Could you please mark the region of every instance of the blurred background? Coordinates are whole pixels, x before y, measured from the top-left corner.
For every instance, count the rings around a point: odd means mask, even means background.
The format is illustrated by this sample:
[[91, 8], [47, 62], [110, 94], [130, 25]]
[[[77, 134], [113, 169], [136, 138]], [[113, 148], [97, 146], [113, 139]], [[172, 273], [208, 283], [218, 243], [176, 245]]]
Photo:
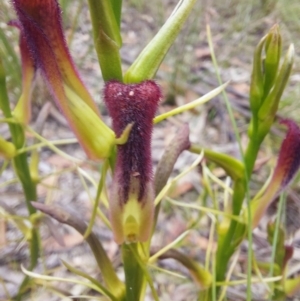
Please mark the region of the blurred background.
[[[207, 40], [206, 25], [210, 26], [215, 53], [222, 82], [231, 81], [227, 92], [243, 143], [247, 142], [247, 127], [250, 116], [248, 97], [253, 52], [258, 42], [275, 23], [279, 24], [282, 37], [284, 55], [290, 43], [294, 43], [296, 54], [294, 66], [289, 83], [280, 103], [278, 116], [292, 118], [300, 125], [300, 6], [298, 0], [198, 0], [181, 33], [165, 59], [157, 75], [156, 79], [162, 87], [164, 96], [159, 109], [160, 113], [191, 101], [208, 92], [218, 86], [217, 71], [212, 62]], [[170, 119], [156, 126], [153, 135], [153, 162], [157, 164], [165, 147], [183, 122], [189, 122], [191, 130], [191, 141], [212, 149], [239, 157], [238, 148], [222, 95], [205, 105]], [[73, 58], [88, 89], [101, 108], [106, 122], [111, 122], [101, 99], [103, 83], [93, 44], [92, 31], [87, 1], [81, 0], [60, 0], [66, 37]], [[125, 0], [123, 4], [122, 30], [123, 44], [121, 52], [124, 72], [164, 23], [176, 5], [176, 0]], [[45, 177], [39, 188], [39, 199], [74, 207], [88, 220], [91, 207], [90, 196], [96, 192], [92, 184], [88, 192], [82, 188], [81, 178], [68, 161], [46, 148], [41, 153], [40, 174]], [[76, 265], [83, 266], [91, 273], [95, 273], [93, 261], [81, 237], [68, 227], [59, 228], [66, 246], [59, 246], [49, 229], [57, 229], [58, 225], [41, 226], [44, 251], [44, 269], [40, 267], [40, 272], [47, 271], [66, 277], [67, 273], [61, 266], [60, 257]], [[21, 233], [13, 221], [2, 218], [0, 213], [0, 300], [6, 300], [7, 292], [13, 295], [22, 276], [19, 267], [20, 262], [26, 262], [28, 256]], [[3, 60], [7, 74], [7, 84], [12, 108], [21, 94], [21, 73], [18, 43], [18, 30], [7, 25], [7, 21], [16, 18], [8, 0], [0, 0], [0, 55]], [[32, 127], [39, 128], [38, 119], [46, 106], [51, 106], [42, 124], [42, 136], [50, 140], [74, 137], [64, 118], [55, 107], [42, 79], [38, 77], [33, 96], [33, 110]], [[197, 219], [189, 212], [166, 203], [163, 207], [155, 242], [159, 247], [177, 237], [186, 227]], [[283, 128], [275, 125], [263, 144], [251, 189], [252, 195], [262, 186], [274, 165], [279, 146], [284, 134]], [[8, 168], [0, 176], [0, 206], [14, 214], [26, 215], [20, 187], [16, 183], [12, 169]], [[164, 275], [157, 273], [157, 279], [162, 300], [195, 300], [196, 288], [189, 280], [170, 279]], [[198, 171], [194, 171], [174, 187], [170, 196], [187, 202], [202, 198], [205, 192]], [[204, 259], [207, 246], [208, 221], [199, 223], [199, 235], [191, 236], [185, 246], [192, 256]], [[288, 221], [293, 234], [299, 229], [299, 210], [297, 178], [293, 187], [294, 198], [288, 215], [295, 214]], [[99, 221], [98, 233], [111, 257], [117, 257], [118, 251], [110, 232]], [[27, 300], [67, 300], [48, 290], [39, 292]], [[196, 158], [192, 155], [186, 154], [177, 162], [174, 173], [178, 174]], [[79, 158], [86, 158], [77, 143], [61, 147], [66, 153]], [[244, 287], [229, 290], [229, 300], [243, 300]], [[97, 182], [98, 172], [97, 167], [87, 162], [85, 168]], [[75, 286], [63, 286], [58, 288], [62, 295], [71, 288], [74, 293], [82, 293], [82, 288]], [[9, 140], [9, 133], [5, 125], [0, 124], [0, 134]], [[224, 172], [216, 167], [210, 167], [218, 178], [224, 178]], [[178, 271], [178, 267], [170, 262], [164, 267]], [[295, 262], [300, 259], [300, 253], [295, 251]], [[245, 258], [242, 254], [240, 263], [242, 271]], [[258, 295], [252, 300], [261, 300], [258, 287]], [[294, 239], [295, 247], [298, 241], [296, 235]]]

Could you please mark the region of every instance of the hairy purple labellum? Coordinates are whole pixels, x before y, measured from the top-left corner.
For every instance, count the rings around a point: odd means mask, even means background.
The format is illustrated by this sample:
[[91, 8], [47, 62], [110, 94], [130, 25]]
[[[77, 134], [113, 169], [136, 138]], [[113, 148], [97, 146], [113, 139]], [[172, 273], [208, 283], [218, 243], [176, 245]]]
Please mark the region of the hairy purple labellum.
[[285, 138], [282, 143], [279, 154], [279, 157], [271, 180], [264, 194], [259, 198], [253, 201], [252, 206], [252, 213], [253, 219], [252, 224], [254, 228], [257, 226], [261, 218], [267, 209], [274, 199], [283, 189], [287, 187], [294, 177], [298, 171], [300, 167], [300, 129], [294, 121], [290, 120], [282, 120], [281, 123], [287, 126], [288, 130]]
[[[135, 195], [142, 211], [144, 207], [148, 207], [150, 201], [152, 209], [154, 196], [152, 174], [151, 151], [151, 137], [153, 124], [153, 120], [161, 95], [161, 91], [157, 84], [153, 81], [149, 80], [138, 84], [133, 84], [127, 85], [119, 82], [113, 81], [106, 83], [104, 90], [104, 99], [113, 122], [113, 128], [117, 136], [120, 136], [128, 124], [133, 124], [128, 140], [124, 145], [118, 145], [117, 158], [110, 204], [111, 208], [112, 224], [115, 216], [114, 208], [118, 206], [121, 208], [128, 202], [131, 196]], [[154, 215], [149, 212], [149, 215]]]
[[137, 84], [126, 85], [118, 82], [113, 81], [106, 84], [104, 92], [104, 99], [113, 121], [113, 128], [117, 136], [120, 136], [128, 124], [133, 123], [133, 126], [126, 144], [118, 146], [118, 151], [116, 169], [116, 173], [118, 176], [118, 181], [122, 186], [122, 191], [120, 201], [125, 204], [128, 197], [131, 176], [140, 179], [139, 196], [139, 201], [142, 200], [145, 189], [145, 184], [152, 179], [151, 148], [151, 137], [153, 124], [153, 120], [161, 94], [159, 89], [155, 82], [151, 81], [147, 81]]
[[300, 129], [294, 121], [285, 119], [279, 123], [286, 125], [288, 128], [287, 134], [281, 146], [278, 162], [274, 173], [274, 177], [276, 175], [282, 178], [281, 183], [281, 189], [288, 185], [288, 184], [293, 178], [298, 170], [300, 166]]

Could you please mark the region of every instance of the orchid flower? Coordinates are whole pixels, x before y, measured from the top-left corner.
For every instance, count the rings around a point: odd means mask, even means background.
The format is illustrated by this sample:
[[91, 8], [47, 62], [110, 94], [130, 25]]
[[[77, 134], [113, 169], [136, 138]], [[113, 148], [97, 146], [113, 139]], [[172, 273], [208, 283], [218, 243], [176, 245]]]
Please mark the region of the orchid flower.
[[[121, 43], [121, 36], [119, 30], [119, 10], [114, 10], [110, 1], [89, 1], [92, 22], [94, 27], [94, 40], [105, 84], [103, 96], [113, 121], [113, 130], [106, 126], [101, 119], [96, 105], [80, 78], [73, 62], [66, 44], [62, 28], [61, 12], [57, 0], [13, 0], [12, 2], [18, 17], [18, 26], [21, 31], [21, 39], [29, 50], [34, 66], [40, 70], [55, 101], [65, 116], [78, 139], [90, 159], [95, 160], [110, 158], [114, 155], [113, 149], [117, 144], [117, 154], [112, 187], [109, 200], [111, 222], [116, 242], [146, 241], [150, 235], [153, 222], [154, 202], [154, 193], [152, 177], [151, 152], [151, 136], [154, 116], [161, 96], [161, 91], [157, 84], [151, 80], [155, 75], [165, 55], [175, 39], [194, 4], [196, 0], [182, 0], [165, 24], [124, 75], [124, 84], [121, 69], [119, 50]], [[192, 106], [210, 99], [221, 92], [227, 86], [225, 84], [195, 102]]]
[[[135, 85], [129, 85], [113, 82], [108, 82], [105, 87], [104, 97], [113, 118], [115, 133], [101, 121], [97, 107], [79, 77], [69, 53], [63, 34], [59, 7], [56, 0], [37, 0], [33, 1], [23, 0], [14, 0], [14, 5], [19, 18], [21, 33], [21, 39], [24, 43], [21, 48], [28, 47], [31, 51], [35, 63], [42, 73], [53, 96], [85, 150], [91, 159], [108, 158], [111, 154], [111, 149], [114, 144], [126, 142], [129, 132], [132, 126], [132, 132], [127, 143], [118, 148], [115, 178], [110, 205], [111, 219], [114, 230], [116, 242], [121, 243], [125, 240], [145, 240], [149, 237], [153, 216], [153, 208], [154, 194], [153, 190], [150, 145], [153, 120], [160, 97], [160, 90], [154, 82], [148, 81]], [[121, 139], [116, 139], [115, 132]]]
[[[92, 159], [97, 160], [109, 157], [115, 141], [115, 136], [112, 130], [104, 124], [99, 115], [98, 108], [81, 80], [70, 55], [67, 47], [62, 29], [61, 11], [56, 0], [14, 0], [13, 4], [17, 14], [21, 31], [21, 39], [26, 42], [35, 64], [41, 71], [51, 93], [57, 104], [67, 119], [71, 127], [88, 156]], [[21, 45], [21, 49], [26, 48]]]
[[280, 150], [279, 157], [275, 168], [274, 173], [268, 186], [266, 190], [262, 196], [254, 200], [251, 205], [252, 211], [252, 221], [253, 229], [257, 226], [261, 218], [271, 203], [274, 199], [292, 180], [296, 174], [299, 169], [300, 165], [300, 129], [294, 121], [288, 120], [283, 120], [280, 122], [288, 127], [288, 131], [286, 136], [282, 143]]
[[129, 124], [133, 124], [129, 138], [126, 144], [118, 146], [117, 159], [110, 204], [111, 220], [116, 242], [121, 244], [124, 240], [129, 241], [146, 241], [150, 234], [152, 227], [154, 208], [154, 194], [152, 176], [151, 149], [150, 146], [153, 120], [161, 95], [160, 89], [154, 81], [145, 81], [139, 84], [126, 85], [115, 81], [106, 83], [104, 91], [104, 99], [113, 121], [113, 127], [117, 135], [121, 135], [125, 128]]

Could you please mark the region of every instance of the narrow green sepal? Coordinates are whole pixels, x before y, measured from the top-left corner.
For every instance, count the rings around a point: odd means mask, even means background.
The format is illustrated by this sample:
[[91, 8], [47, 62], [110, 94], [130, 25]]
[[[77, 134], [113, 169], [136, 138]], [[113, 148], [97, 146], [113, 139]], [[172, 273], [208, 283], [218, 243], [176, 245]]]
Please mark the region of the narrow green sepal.
[[111, 154], [111, 150], [115, 143], [115, 134], [99, 117], [75, 92], [66, 85], [64, 85], [65, 94], [69, 103], [67, 112], [70, 120], [69, 122], [82, 146], [90, 159], [96, 160], [100, 160], [108, 158]]
[[184, 0], [180, 1], [171, 15], [160, 30], [156, 35], [140, 54], [139, 56], [127, 71], [124, 77], [124, 83], [137, 83], [143, 81], [147, 79], [152, 79], [155, 75], [160, 65], [168, 51], [171, 46], [178, 35], [183, 25], [190, 13], [196, 1], [197, 0]]
[[212, 282], [212, 277], [210, 273], [203, 267], [197, 262], [181, 252], [178, 251], [178, 250], [172, 249], [163, 254], [158, 258], [162, 260], [170, 258], [174, 259], [179, 262], [185, 267], [188, 269], [191, 275], [195, 282], [199, 285], [201, 289], [205, 289], [210, 287]]
[[238, 160], [228, 155], [212, 151], [212, 150], [202, 148], [196, 144], [192, 144], [192, 145], [189, 150], [194, 153], [200, 154], [203, 150], [205, 158], [215, 163], [219, 166], [223, 168], [230, 177], [235, 180], [240, 179], [244, 177], [244, 167], [241, 161]]

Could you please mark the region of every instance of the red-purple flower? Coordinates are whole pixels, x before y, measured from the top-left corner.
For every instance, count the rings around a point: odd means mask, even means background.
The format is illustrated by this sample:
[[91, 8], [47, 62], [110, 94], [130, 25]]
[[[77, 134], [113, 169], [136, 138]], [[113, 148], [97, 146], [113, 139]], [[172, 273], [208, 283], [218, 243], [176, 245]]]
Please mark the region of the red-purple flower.
[[86, 152], [91, 159], [109, 158], [112, 153], [112, 147], [117, 144], [118, 148], [114, 176], [113, 186], [110, 198], [110, 215], [116, 241], [120, 244], [124, 241], [144, 241], [148, 239], [152, 226], [154, 202], [151, 156], [151, 137], [153, 120], [161, 95], [160, 89], [155, 82], [149, 80], [138, 84], [125, 84], [115, 81], [106, 83], [104, 91], [104, 99], [113, 120], [114, 132], [101, 121], [96, 105], [81, 80], [70, 56], [64, 37], [62, 29], [61, 12], [57, 0], [12, 0], [18, 17], [18, 26], [21, 31], [21, 53], [27, 47], [27, 56], [41, 72], [54, 98]]
[[276, 182], [280, 182], [280, 190], [286, 187], [293, 178], [298, 170], [300, 165], [300, 129], [294, 121], [290, 120], [283, 120], [280, 122], [288, 127], [288, 131], [286, 136], [283, 142], [280, 150], [278, 162], [275, 169], [273, 178], [276, 178]]
[[299, 169], [300, 165], [300, 129], [294, 121], [290, 120], [283, 120], [280, 122], [288, 127], [287, 134], [285, 138], [282, 143], [276, 167], [274, 173], [270, 182], [264, 194], [259, 198], [254, 200], [252, 204], [252, 210], [253, 228], [257, 226], [261, 218], [270, 204], [279, 193], [291, 182], [293, 178], [296, 174]]
[[13, 0], [13, 5], [16, 11], [21, 31], [21, 37], [30, 51], [31, 56], [36, 66], [40, 69], [45, 80], [53, 97], [68, 121], [82, 146], [90, 158], [96, 160], [109, 157], [111, 153], [111, 148], [115, 142], [115, 134], [102, 121], [95, 103], [81, 80], [69, 53], [62, 30], [61, 12], [57, 0]]
[[114, 174], [113, 185], [110, 197], [110, 210], [111, 220], [116, 242], [121, 243], [125, 240], [128, 241], [144, 241], [148, 239], [152, 226], [154, 202], [154, 196], [152, 176], [151, 149], [151, 137], [153, 124], [153, 120], [161, 95], [158, 85], [153, 81], [148, 80], [138, 84], [132, 84], [128, 85], [114, 81], [109, 82], [105, 85], [104, 92], [104, 99], [113, 121], [113, 128], [117, 136], [120, 136], [124, 130], [129, 124], [133, 125], [127, 141], [124, 145], [119, 145], [117, 154], [116, 169]]

